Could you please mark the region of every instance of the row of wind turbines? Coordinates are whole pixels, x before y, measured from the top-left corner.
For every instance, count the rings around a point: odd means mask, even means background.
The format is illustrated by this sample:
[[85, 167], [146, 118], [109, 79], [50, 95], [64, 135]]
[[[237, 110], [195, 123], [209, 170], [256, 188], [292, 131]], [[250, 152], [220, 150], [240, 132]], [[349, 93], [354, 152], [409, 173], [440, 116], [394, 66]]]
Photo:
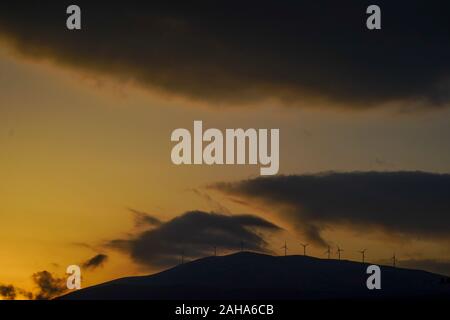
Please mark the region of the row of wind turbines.
[[[303, 255], [307, 257], [307, 247], [310, 245], [307, 243], [300, 243], [300, 244], [303, 248]], [[331, 258], [332, 251], [330, 246], [328, 244], [327, 250], [323, 253], [326, 254], [328, 259], [332, 259]], [[341, 254], [344, 250], [339, 246], [337, 246], [336, 253], [338, 257], [338, 260], [341, 260]], [[365, 254], [367, 250], [368, 249], [363, 249], [359, 251], [358, 251], [362, 256], [362, 263], [365, 263]], [[392, 262], [393, 267], [396, 267], [397, 261], [395, 252], [391, 258], [390, 258]], [[286, 240], [283, 247], [282, 245], [281, 249], [284, 249], [284, 256], [287, 256], [288, 248]], [[184, 258], [185, 256], [184, 248], [181, 253], [181, 264], [184, 264], [185, 260]], [[240, 252], [244, 251], [244, 243], [242, 240], [240, 243]], [[214, 256], [217, 256], [217, 246], [213, 246], [214, 252]]]
[[[336, 251], [338, 258], [338, 260], [341, 260], [341, 252], [345, 251], [339, 246], [335, 246], [337, 247]], [[359, 251], [356, 251], [361, 254], [362, 258], [362, 263], [365, 263], [365, 254], [367, 250], [368, 249], [363, 249]], [[300, 243], [300, 244], [303, 248], [303, 256], [307, 256], [306, 252], [306, 248], [310, 245], [307, 243]], [[328, 244], [328, 247], [324, 254], [327, 254], [327, 258], [330, 259], [332, 253], [331, 248]], [[392, 262], [393, 267], [396, 267], [397, 261], [395, 252], [391, 258], [390, 258]], [[285, 240], [284, 246], [281, 247], [281, 249], [284, 249], [284, 255], [287, 256], [288, 246], [287, 247], [287, 242]]]

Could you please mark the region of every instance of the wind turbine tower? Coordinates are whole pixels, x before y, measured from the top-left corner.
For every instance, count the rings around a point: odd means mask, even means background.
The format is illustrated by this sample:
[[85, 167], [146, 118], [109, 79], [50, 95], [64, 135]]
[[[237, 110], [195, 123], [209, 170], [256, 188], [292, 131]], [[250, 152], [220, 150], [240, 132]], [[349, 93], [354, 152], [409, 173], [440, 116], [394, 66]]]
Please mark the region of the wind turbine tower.
[[328, 248], [326, 252], [325, 252], [327, 255], [329, 260], [330, 258], [331, 250], [329, 245]]
[[358, 252], [362, 254], [362, 263], [365, 263], [365, 253], [367, 249], [364, 249]]
[[393, 267], [396, 267], [396, 254], [394, 253], [391, 259], [392, 259], [393, 263]]
[[301, 243], [301, 246], [303, 246], [304, 251], [303, 249], [304, 253], [303, 255], [306, 256], [306, 247], [310, 244], [305, 244]]
[[339, 261], [341, 258], [341, 252], [345, 251], [338, 246], [337, 247], [337, 252]]
[[286, 253], [283, 255], [287, 256], [287, 244], [285, 240], [285, 243], [283, 247], [280, 248], [284, 249], [284, 253]]

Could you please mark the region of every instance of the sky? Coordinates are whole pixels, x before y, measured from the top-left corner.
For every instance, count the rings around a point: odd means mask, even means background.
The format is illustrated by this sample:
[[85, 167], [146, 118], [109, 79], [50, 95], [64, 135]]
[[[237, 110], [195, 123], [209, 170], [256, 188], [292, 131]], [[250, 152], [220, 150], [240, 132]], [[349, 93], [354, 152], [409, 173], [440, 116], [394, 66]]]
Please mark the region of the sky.
[[[187, 260], [213, 254], [215, 245], [220, 255], [239, 250], [242, 240], [246, 249], [281, 255], [286, 240], [290, 254], [302, 254], [301, 243], [310, 243], [308, 254], [324, 258], [327, 246], [344, 248], [343, 258], [360, 261], [358, 250], [367, 249], [365, 260], [388, 264], [394, 252], [403, 266], [450, 274], [450, 152], [449, 65], [448, 19], [433, 6], [413, 0], [408, 8], [386, 4], [384, 29], [373, 35], [364, 28], [364, 3], [345, 10], [327, 1], [321, 7], [307, 2], [275, 4], [267, 0], [256, 6], [222, 2], [212, 5], [148, 5], [132, 2], [125, 8], [112, 3], [106, 10], [97, 4], [81, 1], [83, 30], [70, 32], [65, 27], [65, 3], [28, 4], [22, 1], [0, 8], [0, 295], [12, 284], [20, 298], [49, 296], [41, 280], [50, 276], [57, 294], [67, 265], [83, 265], [83, 287], [120, 277], [152, 273], [177, 264], [183, 251]], [[280, 128], [280, 170], [277, 176], [260, 178], [258, 166], [177, 166], [171, 163], [171, 132], [179, 127], [192, 130], [193, 120], [202, 120], [205, 128]], [[421, 17], [421, 27], [407, 26], [401, 22]]]

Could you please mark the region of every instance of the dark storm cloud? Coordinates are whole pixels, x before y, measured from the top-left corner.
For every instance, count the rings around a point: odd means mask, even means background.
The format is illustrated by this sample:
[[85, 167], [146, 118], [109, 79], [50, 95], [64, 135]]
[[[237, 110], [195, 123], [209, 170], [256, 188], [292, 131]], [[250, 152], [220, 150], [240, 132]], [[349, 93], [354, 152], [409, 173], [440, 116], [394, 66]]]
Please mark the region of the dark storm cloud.
[[66, 282], [65, 278], [59, 278], [47, 271], [41, 271], [32, 275], [32, 279], [38, 288], [38, 292], [34, 295], [36, 300], [46, 300], [51, 299], [60, 295], [67, 290]]
[[67, 290], [65, 278], [59, 278], [53, 274], [45, 270], [37, 272], [32, 275], [32, 279], [37, 289], [35, 293], [22, 289], [13, 285], [0, 285], [0, 298], [8, 300], [15, 300], [19, 296], [24, 297], [30, 300], [34, 299], [37, 300], [48, 300], [58, 296], [65, 292]]
[[2, 299], [9, 300], [15, 300], [16, 296], [17, 296], [16, 289], [13, 285], [0, 285], [0, 296]]
[[21, 53], [32, 57], [49, 59], [61, 64], [114, 76], [124, 80], [132, 80], [147, 88], [154, 89], [214, 104], [234, 104], [253, 103], [266, 98], [275, 98], [288, 106], [314, 105], [315, 98], [330, 100], [332, 104], [352, 108], [368, 108], [389, 102], [402, 101], [404, 106], [412, 108], [418, 106], [439, 107], [448, 105], [450, 88], [450, 20], [448, 16], [450, 5], [449, 1], [376, 1], [382, 7], [382, 30], [368, 31], [365, 26], [367, 6], [373, 1], [356, 0], [332, 1], [191, 1], [187, 2], [131, 1], [124, 2], [76, 1], [82, 8], [82, 31], [70, 32], [65, 28], [66, 8], [72, 1], [41, 1], [9, 1], [0, 3], [0, 33], [7, 37]]
[[98, 254], [86, 261], [82, 264], [83, 268], [92, 270], [97, 268], [103, 266], [106, 261], [108, 260], [108, 256], [104, 254]]
[[326, 241], [320, 233], [328, 227], [347, 226], [368, 232], [374, 230], [386, 231], [393, 235], [402, 235], [438, 239], [450, 239], [450, 175], [421, 172], [358, 172], [332, 173], [279, 176], [246, 180], [234, 183], [218, 183], [212, 187], [231, 195], [243, 198], [248, 202], [255, 201], [266, 205], [282, 214], [317, 244], [325, 245]]
[[189, 259], [212, 255], [216, 246], [220, 250], [226, 249], [231, 250], [239, 250], [242, 241], [246, 250], [251, 250], [263, 252], [268, 252], [267, 244], [260, 231], [276, 231], [281, 229], [277, 226], [261, 218], [251, 215], [225, 215], [214, 213], [208, 213], [200, 211], [191, 211], [143, 232], [130, 239], [117, 239], [109, 242], [108, 245], [128, 252], [136, 262], [153, 266], [169, 266], [179, 263], [182, 254]]
[[27, 299], [32, 300], [34, 297], [33, 293], [20, 288], [16, 287], [13, 285], [1, 285], [0, 283], [0, 298], [4, 299], [5, 300], [14, 300], [18, 297], [23, 297]]

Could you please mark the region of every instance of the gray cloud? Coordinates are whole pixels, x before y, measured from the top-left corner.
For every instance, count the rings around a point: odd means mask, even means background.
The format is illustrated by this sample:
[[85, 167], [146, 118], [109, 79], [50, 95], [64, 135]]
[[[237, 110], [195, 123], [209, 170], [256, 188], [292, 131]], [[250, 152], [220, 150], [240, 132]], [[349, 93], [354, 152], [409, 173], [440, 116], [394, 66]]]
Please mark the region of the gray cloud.
[[130, 254], [133, 259], [139, 263], [154, 266], [170, 266], [179, 262], [182, 254], [188, 259], [212, 255], [214, 245], [221, 249], [236, 250], [240, 248], [241, 240], [245, 245], [245, 249], [263, 252], [268, 252], [267, 244], [263, 237], [262, 231], [277, 231], [281, 229], [267, 220], [251, 215], [224, 215], [216, 213], [208, 213], [200, 211], [191, 211], [143, 232], [130, 239], [116, 239], [108, 242], [108, 246], [120, 249]]
[[83, 268], [93, 270], [104, 265], [104, 263], [108, 260], [108, 256], [104, 254], [98, 254], [83, 263], [82, 266]]
[[358, 172], [336, 173], [329, 173], [282, 176], [252, 179], [231, 183], [219, 183], [211, 187], [230, 195], [244, 199], [248, 202], [255, 201], [263, 204], [282, 214], [289, 220], [313, 242], [322, 245], [327, 243], [320, 232], [331, 226], [348, 226], [368, 232], [375, 230], [381, 230], [393, 235], [404, 235], [434, 239], [450, 239], [450, 175], [421, 172]]
[[391, 102], [403, 101], [406, 108], [414, 108], [421, 104], [430, 108], [448, 106], [450, 81], [450, 39], [449, 1], [411, 0], [406, 4], [395, 1], [380, 0], [376, 3], [382, 8], [382, 30], [369, 31], [365, 28], [366, 10], [371, 1], [359, 0], [334, 1], [330, 0], [310, 1], [199, 1], [189, 2], [135, 1], [105, 3], [80, 0], [76, 3], [82, 7], [83, 30], [70, 33], [65, 27], [65, 9], [72, 1], [50, 1], [28, 2], [20, 1], [0, 3], [0, 32], [20, 53], [37, 58], [47, 59], [63, 65], [113, 76], [125, 81], [131, 80], [146, 88], [216, 104], [246, 104], [273, 97], [286, 105], [303, 106], [313, 105], [316, 98], [331, 100], [333, 105], [349, 108], [368, 108]]

